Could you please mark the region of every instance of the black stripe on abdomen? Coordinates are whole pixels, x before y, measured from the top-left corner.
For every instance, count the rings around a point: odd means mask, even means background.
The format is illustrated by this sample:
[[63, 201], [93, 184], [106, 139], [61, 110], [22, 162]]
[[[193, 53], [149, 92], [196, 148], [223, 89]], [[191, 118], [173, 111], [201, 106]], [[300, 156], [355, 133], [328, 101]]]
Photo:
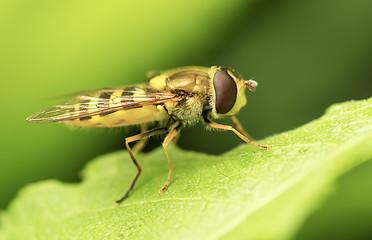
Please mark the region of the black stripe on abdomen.
[[80, 117], [79, 120], [88, 120], [92, 118], [92, 116], [86, 116], [84, 117]]
[[134, 92], [136, 89], [136, 87], [126, 87], [128, 88], [124, 88], [122, 92], [121, 96], [125, 98], [122, 99], [122, 102], [134, 102], [133, 97]]

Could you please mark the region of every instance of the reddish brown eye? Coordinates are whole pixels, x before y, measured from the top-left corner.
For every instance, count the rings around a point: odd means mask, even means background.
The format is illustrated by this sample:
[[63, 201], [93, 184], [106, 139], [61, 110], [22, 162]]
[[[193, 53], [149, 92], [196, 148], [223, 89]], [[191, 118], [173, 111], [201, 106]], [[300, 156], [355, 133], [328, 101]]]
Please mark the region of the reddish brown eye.
[[235, 82], [230, 75], [226, 72], [222, 70], [215, 72], [213, 79], [215, 94], [215, 104], [217, 113], [223, 114], [229, 112], [233, 107], [235, 103], [237, 94], [237, 87]]

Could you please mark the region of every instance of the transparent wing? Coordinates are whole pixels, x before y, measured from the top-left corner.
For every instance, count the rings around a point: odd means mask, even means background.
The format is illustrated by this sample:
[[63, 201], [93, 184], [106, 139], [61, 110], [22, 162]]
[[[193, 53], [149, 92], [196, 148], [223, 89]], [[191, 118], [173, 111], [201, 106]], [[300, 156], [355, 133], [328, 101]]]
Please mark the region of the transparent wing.
[[125, 110], [144, 107], [143, 106], [162, 104], [171, 101], [179, 101], [179, 97], [174, 94], [160, 92], [148, 86], [137, 86], [133, 87], [100, 89], [95, 91], [90, 91], [79, 93], [81, 94], [61, 104], [57, 105], [31, 116], [26, 119], [29, 122], [33, 122], [42, 123], [63, 121], [99, 115], [103, 116], [119, 110]]

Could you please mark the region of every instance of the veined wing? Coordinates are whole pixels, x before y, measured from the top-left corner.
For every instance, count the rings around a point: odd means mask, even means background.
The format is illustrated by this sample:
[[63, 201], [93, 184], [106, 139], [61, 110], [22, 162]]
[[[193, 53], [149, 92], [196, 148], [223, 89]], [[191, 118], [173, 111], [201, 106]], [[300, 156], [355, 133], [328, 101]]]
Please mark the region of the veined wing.
[[84, 92], [77, 96], [61, 104], [57, 105], [31, 116], [26, 119], [29, 122], [44, 123], [71, 120], [98, 115], [104, 116], [119, 110], [126, 110], [135, 108], [139, 108], [144, 106], [162, 104], [171, 101], [179, 101], [179, 97], [174, 94], [160, 92], [146, 85], [120, 88], [113, 88], [101, 89], [94, 91]]

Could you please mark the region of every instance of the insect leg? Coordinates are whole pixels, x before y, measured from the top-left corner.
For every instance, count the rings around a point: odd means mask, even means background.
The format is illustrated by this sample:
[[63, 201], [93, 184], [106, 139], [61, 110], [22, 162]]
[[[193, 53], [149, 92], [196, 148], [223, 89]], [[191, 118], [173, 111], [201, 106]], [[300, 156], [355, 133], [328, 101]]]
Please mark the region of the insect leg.
[[261, 145], [248, 138], [231, 126], [228, 125], [224, 125], [213, 122], [208, 119], [205, 119], [206, 124], [212, 128], [225, 130], [229, 130], [232, 131], [243, 140], [247, 143], [261, 148], [264, 149], [270, 149], [270, 147], [268, 146]]
[[172, 139], [174, 143], [177, 143], [181, 135], [179, 134], [178, 134]]
[[130, 142], [136, 141], [140, 140], [144, 138], [147, 138], [154, 135], [161, 134], [167, 131], [169, 129], [165, 128], [157, 128], [159, 129], [155, 129], [142, 133], [129, 137], [128, 136], [125, 140], [125, 144], [131, 158], [133, 162], [136, 166], [138, 171], [137, 172], [129, 188], [123, 197], [116, 201], [114, 202], [117, 204], [121, 202], [128, 196], [130, 192], [133, 188], [141, 172], [141, 168], [139, 164], [133, 154], [132, 150], [129, 145]]
[[178, 134], [180, 130], [182, 125], [178, 122], [176, 122], [174, 127], [173, 128], [165, 138], [162, 144], [169, 166], [169, 171], [167, 180], [164, 186], [159, 192], [161, 195], [165, 191], [169, 184], [170, 183], [172, 170], [173, 168], [169, 157], [167, 152], [166, 148], [172, 139]]
[[[142, 151], [142, 150], [146, 145], [148, 141], [149, 138], [143, 138], [132, 147], [132, 151], [135, 153]], [[141, 133], [146, 133], [144, 132], [148, 131], [147, 125], [143, 124], [141, 127]]]
[[235, 127], [239, 132], [252, 141], [254, 140], [244, 129], [240, 122], [239, 121], [235, 116], [231, 116], [230, 118]]

